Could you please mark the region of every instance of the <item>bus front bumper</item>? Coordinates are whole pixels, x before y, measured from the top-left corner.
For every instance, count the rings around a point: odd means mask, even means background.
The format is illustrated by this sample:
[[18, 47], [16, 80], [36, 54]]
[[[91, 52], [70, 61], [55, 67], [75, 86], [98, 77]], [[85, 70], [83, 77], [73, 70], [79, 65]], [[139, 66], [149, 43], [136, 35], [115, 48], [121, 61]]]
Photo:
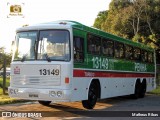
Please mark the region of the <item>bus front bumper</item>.
[[71, 90], [59, 89], [43, 89], [33, 88], [35, 89], [31, 88], [33, 89], [29, 88], [19, 88], [9, 87], [8, 89], [9, 95], [10, 97], [23, 99], [34, 100], [42, 100], [46, 101], [59, 102], [67, 102], [71, 101]]

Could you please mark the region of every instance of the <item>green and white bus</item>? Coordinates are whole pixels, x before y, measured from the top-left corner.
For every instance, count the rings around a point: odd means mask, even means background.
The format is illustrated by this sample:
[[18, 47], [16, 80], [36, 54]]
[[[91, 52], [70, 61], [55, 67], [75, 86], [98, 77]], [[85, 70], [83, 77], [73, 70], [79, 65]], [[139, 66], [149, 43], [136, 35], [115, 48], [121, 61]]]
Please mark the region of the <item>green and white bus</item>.
[[11, 65], [11, 81], [9, 89], [9, 93], [10, 97], [34, 100], [38, 100], [40, 104], [48, 105], [52, 102], [59, 102], [82, 101], [83, 106], [88, 109], [93, 109], [98, 99], [110, 98], [111, 97], [127, 95], [131, 95], [135, 98], [144, 97], [146, 92], [152, 90], [156, 87], [155, 80], [155, 53], [153, 49], [139, 43], [136, 43], [102, 31], [94, 28], [88, 27], [75, 21], [57, 21], [55, 22], [51, 22], [24, 27], [17, 29], [16, 33], [15, 48], [13, 58]]

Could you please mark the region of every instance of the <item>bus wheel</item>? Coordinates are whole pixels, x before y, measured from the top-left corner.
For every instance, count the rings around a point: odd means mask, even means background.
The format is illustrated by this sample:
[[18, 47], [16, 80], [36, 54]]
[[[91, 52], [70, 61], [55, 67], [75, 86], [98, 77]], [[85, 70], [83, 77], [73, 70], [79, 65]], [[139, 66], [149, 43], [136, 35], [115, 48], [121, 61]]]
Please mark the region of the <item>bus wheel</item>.
[[98, 92], [99, 88], [97, 83], [96, 82], [92, 82], [89, 88], [88, 96], [88, 100], [83, 100], [82, 103], [83, 107], [87, 109], [93, 109], [97, 101], [98, 96]]
[[133, 97], [134, 99], [138, 99], [140, 97], [141, 89], [141, 83], [138, 81], [137, 80], [135, 87], [135, 91], [133, 95]]
[[47, 106], [52, 102], [50, 101], [37, 101], [41, 104]]
[[141, 84], [140, 96], [138, 97], [143, 98], [145, 96], [146, 90], [146, 81], [144, 79], [143, 82]]

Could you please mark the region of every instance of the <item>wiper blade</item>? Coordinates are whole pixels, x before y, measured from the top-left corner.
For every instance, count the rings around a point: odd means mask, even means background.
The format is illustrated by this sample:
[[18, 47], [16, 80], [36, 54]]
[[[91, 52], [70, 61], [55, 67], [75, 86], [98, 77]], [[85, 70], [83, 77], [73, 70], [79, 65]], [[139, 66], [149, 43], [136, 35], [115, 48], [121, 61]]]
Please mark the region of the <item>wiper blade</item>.
[[21, 62], [24, 62], [26, 60], [26, 56], [29, 54], [25, 54], [24, 56], [23, 54], [23, 58], [22, 56]]
[[51, 62], [51, 60], [47, 54], [45, 54], [46, 60], [49, 62]]

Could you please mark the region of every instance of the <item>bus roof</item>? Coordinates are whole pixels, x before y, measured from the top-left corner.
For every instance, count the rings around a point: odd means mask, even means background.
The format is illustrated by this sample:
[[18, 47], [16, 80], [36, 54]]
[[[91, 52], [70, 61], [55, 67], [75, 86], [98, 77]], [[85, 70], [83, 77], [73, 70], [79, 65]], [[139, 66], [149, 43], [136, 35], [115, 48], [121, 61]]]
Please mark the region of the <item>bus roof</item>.
[[61, 21], [56, 21], [44, 23], [37, 24], [35, 25], [22, 27], [18, 29], [17, 28], [17, 32], [22, 31], [34, 30], [47, 29], [52, 29], [54, 25], [54, 29], [56, 25], [57, 28], [71, 28], [80, 29], [80, 30], [88, 32], [96, 35], [101, 37], [105, 37], [106, 39], [106, 37], [112, 40], [118, 41], [123, 43], [126, 44], [136, 47], [140, 48], [150, 51], [154, 52], [153, 51], [155, 50], [141, 43], [133, 42], [132, 40], [126, 39], [123, 38], [109, 33], [103, 31], [92, 27], [89, 27], [80, 23], [75, 21], [65, 20], [59, 20]]

